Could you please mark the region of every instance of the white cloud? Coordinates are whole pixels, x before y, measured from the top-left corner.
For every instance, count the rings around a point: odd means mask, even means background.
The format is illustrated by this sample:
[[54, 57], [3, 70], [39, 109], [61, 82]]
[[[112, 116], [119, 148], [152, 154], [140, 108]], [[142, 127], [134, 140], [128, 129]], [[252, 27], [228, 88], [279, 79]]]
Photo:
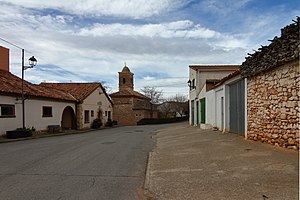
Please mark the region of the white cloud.
[[[104, 81], [116, 91], [118, 84], [118, 73], [126, 63], [135, 74], [136, 90], [146, 85], [158, 86], [167, 94], [175, 94], [179, 92], [187, 92], [186, 84], [188, 73], [188, 65], [192, 63], [201, 64], [241, 64], [248, 51], [261, 44], [261, 40], [266, 41], [274, 36], [274, 29], [279, 32], [282, 25], [278, 25], [279, 19], [285, 19], [281, 24], [286, 24], [286, 14], [280, 14], [273, 18], [264, 14], [254, 17], [258, 21], [253, 20], [253, 16], [245, 17], [243, 26], [237, 26], [235, 32], [224, 32], [221, 28], [217, 30], [203, 25], [187, 17], [170, 18], [163, 20], [158, 19], [136, 20], [127, 20], [128, 17], [139, 18], [154, 16], [173, 10], [183, 5], [189, 1], [166, 1], [146, 0], [136, 1], [118, 1], [120, 5], [111, 6], [117, 3], [113, 0], [111, 5], [104, 1], [86, 1], [86, 5], [79, 6], [81, 1], [59, 1], [53, 0], [48, 2], [35, 0], [26, 0], [26, 5], [35, 8], [33, 12], [25, 7], [1, 3], [0, 17], [0, 36], [26, 49], [26, 58], [33, 55], [38, 59], [38, 65], [33, 69], [26, 71], [26, 80], [37, 82], [44, 81]], [[90, 22], [88, 26], [84, 24], [76, 25], [75, 19], [86, 19], [84, 15], [89, 15], [88, 20], [97, 15], [118, 16], [125, 17], [118, 23], [101, 22], [98, 17], [93, 19], [98, 23]], [[11, 50], [12, 71], [16, 74], [20, 75], [20, 50], [8, 45]], [[62, 9], [68, 12], [82, 14], [82, 16], [58, 15], [49, 15], [41, 12], [42, 8]], [[23, 0], [10, 0], [12, 4], [24, 5]], [[236, 6], [241, 8], [246, 5], [248, 1], [237, 2]], [[62, 70], [50, 67], [46, 70], [41, 69], [48, 65], [57, 65]], [[143, 24], [143, 20], [149, 22]], [[72, 4], [69, 9], [68, 4]], [[218, 2], [214, 0], [210, 2]]]
[[129, 36], [158, 37], [167, 38], [177, 38], [175, 37], [184, 38], [216, 38], [221, 36], [221, 34], [215, 31], [202, 27], [198, 24], [194, 25], [193, 21], [187, 20], [183, 20], [181, 21], [177, 21], [168, 23], [156, 24], [146, 24], [142, 25], [124, 24], [117, 23], [111, 24], [96, 24], [91, 27], [83, 28], [79, 30], [78, 34], [84, 36], [114, 36], [118, 35]]
[[132, 0], [109, 0], [111, 1], [103, 0], [84, 0], [86, 1], [78, 0], [65, 1], [59, 0], [44, 1], [38, 0], [27, 0], [25, 5], [23, 0], [10, 0], [8, 1], [1, 1], [27, 7], [40, 9], [47, 8], [58, 9], [67, 12], [79, 15], [107, 16], [125, 17], [136, 18], [136, 19], [154, 16], [163, 13], [175, 10], [187, 4], [190, 0]]
[[220, 15], [222, 16], [229, 15], [234, 12], [235, 12], [244, 7], [250, 2], [254, 0], [213, 0], [203, 0], [199, 3], [199, 7], [204, 8], [202, 9], [204, 12], [208, 12]]
[[143, 78], [145, 81], [155, 80], [155, 77], [147, 76]]

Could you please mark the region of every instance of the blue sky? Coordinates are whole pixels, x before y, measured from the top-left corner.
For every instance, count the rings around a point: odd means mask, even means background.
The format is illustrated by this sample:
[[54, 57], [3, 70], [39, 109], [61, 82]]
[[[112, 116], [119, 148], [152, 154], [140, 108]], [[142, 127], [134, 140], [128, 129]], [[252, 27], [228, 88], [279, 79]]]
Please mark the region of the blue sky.
[[[51, 82], [86, 82], [103, 81], [116, 92], [118, 88], [118, 73], [123, 67], [125, 61], [130, 69], [135, 75], [135, 88], [138, 92], [142, 86], [154, 86], [162, 90], [165, 97], [179, 93], [187, 94], [188, 64], [242, 64], [246, 55], [261, 46], [269, 44], [268, 40], [280, 35], [280, 29], [289, 24], [300, 14], [299, 0], [155, 0], [75, 0], [69, 1], [53, 0], [49, 1], [31, 0], [14, 0], [0, 1], [0, 37], [5, 39], [25, 49], [27, 58], [33, 55], [38, 59], [38, 64], [35, 68], [26, 71], [26, 80], [36, 83], [44, 81]], [[11, 73], [21, 76], [21, 51], [14, 47], [0, 40], [0, 45], [10, 48]]]

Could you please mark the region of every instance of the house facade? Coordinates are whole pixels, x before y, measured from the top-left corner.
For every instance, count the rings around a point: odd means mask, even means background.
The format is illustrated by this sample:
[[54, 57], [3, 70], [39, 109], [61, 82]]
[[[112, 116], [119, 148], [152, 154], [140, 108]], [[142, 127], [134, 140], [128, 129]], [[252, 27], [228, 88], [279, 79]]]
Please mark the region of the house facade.
[[149, 98], [142, 94], [138, 92], [134, 91], [134, 78], [133, 80], [134, 73], [130, 72], [129, 68], [125, 65], [122, 70], [119, 74], [119, 91], [110, 95], [112, 99], [114, 105], [113, 118], [117, 121], [119, 125], [136, 125], [138, 121], [144, 118], [157, 118], [157, 112], [154, 110]]
[[99, 119], [104, 125], [110, 118], [112, 120], [113, 109], [113, 105], [111, 99], [107, 94], [101, 83], [94, 82], [96, 83], [41, 83], [40, 85], [50, 88], [54, 88], [59, 89], [66, 92], [70, 94], [77, 100], [76, 109], [76, 128], [79, 129], [90, 128], [92, 123], [95, 119]]
[[[37, 130], [43, 130], [47, 129], [48, 125], [59, 125], [66, 128], [70, 128], [75, 121], [75, 117], [76, 99], [71, 95], [59, 90], [46, 88], [42, 86], [32, 84], [28, 82], [24, 81], [24, 94], [26, 99], [24, 103], [25, 111], [25, 128], [31, 128], [33, 127]], [[22, 80], [18, 77], [10, 73], [9, 70], [8, 62], [1, 62], [0, 73], [0, 135], [4, 135], [9, 130], [14, 130], [23, 126], [22, 119]], [[8, 49], [0, 52], [1, 59], [8, 60]]]
[[207, 109], [208, 106], [206, 94], [209, 90], [223, 78], [239, 69], [239, 65], [190, 65], [189, 68], [189, 81], [188, 81], [190, 89], [189, 92], [189, 108], [190, 114], [189, 121], [190, 125], [199, 126], [202, 128], [208, 128], [211, 126], [205, 122], [208, 114]]
[[281, 36], [273, 39], [270, 45], [263, 46], [254, 53], [248, 56], [241, 66], [241, 76], [247, 78], [247, 119], [248, 139], [271, 144], [278, 146], [295, 149], [299, 149], [299, 142], [300, 106], [299, 102], [300, 98], [300, 85], [299, 52], [300, 41], [299, 38], [299, 16], [294, 23], [287, 26], [281, 30]]
[[[100, 83], [44, 83], [37, 85], [24, 81], [24, 93], [25, 99], [24, 103], [25, 111], [25, 128], [33, 128], [37, 130], [47, 130], [50, 125], [57, 125], [64, 129], [77, 129], [90, 128], [94, 119], [100, 119], [104, 125], [109, 119], [112, 119], [113, 103], [103, 87]], [[22, 80], [18, 77], [9, 72], [9, 49], [0, 46], [0, 59], [1, 57], [0, 67], [0, 135], [4, 135], [9, 130], [14, 130], [23, 126], [22, 107]]]

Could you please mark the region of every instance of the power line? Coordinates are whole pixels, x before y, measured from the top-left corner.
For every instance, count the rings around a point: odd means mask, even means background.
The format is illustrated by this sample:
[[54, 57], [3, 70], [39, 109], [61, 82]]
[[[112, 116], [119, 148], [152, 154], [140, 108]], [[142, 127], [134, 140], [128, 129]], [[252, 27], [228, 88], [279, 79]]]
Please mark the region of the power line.
[[0, 41], [1, 40], [17, 48], [22, 49], [24, 48], [21, 48], [21, 47], [6, 40], [0, 37]]

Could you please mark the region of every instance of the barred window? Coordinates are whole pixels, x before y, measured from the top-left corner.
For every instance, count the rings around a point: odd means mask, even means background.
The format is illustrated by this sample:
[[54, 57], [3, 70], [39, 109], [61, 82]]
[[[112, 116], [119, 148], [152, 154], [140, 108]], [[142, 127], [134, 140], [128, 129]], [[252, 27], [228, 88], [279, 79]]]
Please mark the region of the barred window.
[[5, 104], [0, 104], [0, 117], [3, 118], [15, 117], [15, 105]]
[[52, 112], [52, 107], [50, 106], [43, 106], [42, 110], [43, 108], [43, 113], [42, 117], [53, 117]]

